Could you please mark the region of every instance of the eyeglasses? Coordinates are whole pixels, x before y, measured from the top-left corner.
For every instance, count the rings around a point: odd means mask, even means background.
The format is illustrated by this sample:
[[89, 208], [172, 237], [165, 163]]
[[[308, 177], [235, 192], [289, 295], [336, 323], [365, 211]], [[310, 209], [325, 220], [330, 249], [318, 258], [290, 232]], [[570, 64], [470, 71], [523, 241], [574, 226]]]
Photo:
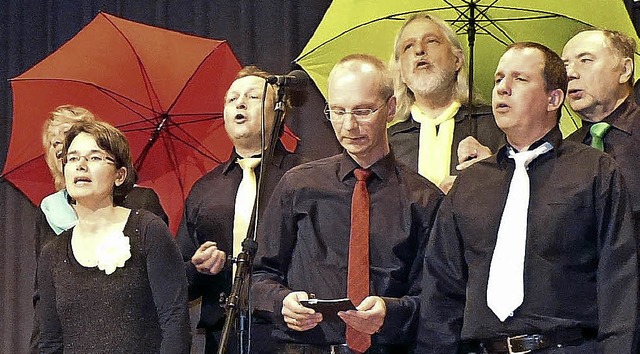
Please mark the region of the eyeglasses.
[[326, 106], [325, 105], [324, 113], [327, 119], [331, 121], [338, 122], [342, 122], [345, 118], [348, 113], [359, 122], [364, 122], [369, 120], [373, 114], [386, 105], [388, 100], [384, 100], [386, 101], [378, 107], [374, 109], [367, 108], [363, 108], [348, 110], [342, 108], [336, 109], [330, 109], [328, 102]]
[[92, 165], [115, 164], [115, 159], [109, 156], [104, 152], [96, 151], [91, 153], [88, 155], [83, 155], [72, 153], [73, 154], [68, 154], [64, 157], [63, 162], [65, 164], [76, 165], [80, 163], [83, 157], [87, 162], [87, 164]]

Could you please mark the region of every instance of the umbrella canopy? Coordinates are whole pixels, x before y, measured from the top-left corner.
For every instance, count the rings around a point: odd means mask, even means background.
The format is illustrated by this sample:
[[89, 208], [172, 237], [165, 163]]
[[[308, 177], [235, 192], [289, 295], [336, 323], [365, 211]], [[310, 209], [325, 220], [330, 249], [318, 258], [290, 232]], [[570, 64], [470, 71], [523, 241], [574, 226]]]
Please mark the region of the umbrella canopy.
[[[360, 53], [372, 54], [386, 62], [392, 57], [395, 37], [405, 19], [412, 14], [425, 11], [446, 21], [455, 30], [467, 52], [467, 59], [470, 63], [469, 38], [474, 39], [473, 66], [468, 72], [473, 72], [473, 86], [485, 101], [491, 99], [494, 71], [506, 45], [519, 41], [532, 41], [542, 43], [560, 54], [566, 41], [580, 30], [595, 27], [617, 30], [639, 40], [622, 1], [582, 0], [538, 0], [534, 1], [512, 0], [402, 0], [373, 2], [368, 0], [334, 0], [314, 34], [302, 52], [295, 61], [306, 70], [326, 98], [328, 75], [333, 65], [341, 58], [349, 54]], [[560, 122], [564, 133], [574, 130], [580, 119], [566, 117]]]
[[[129, 141], [139, 177], [138, 184], [152, 188], [156, 191], [169, 218], [172, 231], [176, 231], [182, 212], [183, 202], [191, 187], [197, 179], [229, 157], [233, 147], [224, 130], [222, 116], [225, 92], [241, 67], [227, 42], [197, 37], [133, 22], [100, 12], [95, 19], [55, 52], [12, 81], [14, 108], [10, 146], [2, 175], [26, 194], [34, 204], [39, 204], [43, 197], [55, 191], [45, 162], [40, 141], [40, 133], [45, 119], [54, 108], [65, 103], [86, 107], [100, 119], [109, 122], [124, 132]], [[284, 145], [295, 150], [295, 140], [290, 133]]]

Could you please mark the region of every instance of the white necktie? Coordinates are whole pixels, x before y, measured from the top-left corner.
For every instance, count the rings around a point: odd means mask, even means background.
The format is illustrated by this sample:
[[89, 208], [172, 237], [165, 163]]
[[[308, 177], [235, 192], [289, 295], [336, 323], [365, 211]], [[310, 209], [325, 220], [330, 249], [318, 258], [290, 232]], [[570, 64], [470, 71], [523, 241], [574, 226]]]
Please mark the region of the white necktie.
[[[238, 159], [237, 162], [243, 170], [243, 176], [238, 188], [236, 196], [235, 205], [233, 233], [233, 247], [232, 254], [235, 258], [242, 249], [242, 241], [246, 238], [252, 214], [256, 196], [256, 180], [255, 169], [262, 159], [259, 158], [246, 158], [242, 159]], [[235, 275], [236, 266], [234, 263], [233, 272]]]
[[530, 190], [529, 177], [527, 173], [527, 167], [529, 163], [539, 156], [553, 149], [552, 145], [547, 142], [535, 149], [517, 153], [510, 149], [508, 158], [513, 158], [515, 162], [515, 170], [511, 181], [507, 198], [498, 231], [497, 239], [491, 263], [487, 288], [487, 305], [502, 322], [508, 317], [522, 304], [524, 297], [524, 264], [527, 228], [527, 220]]

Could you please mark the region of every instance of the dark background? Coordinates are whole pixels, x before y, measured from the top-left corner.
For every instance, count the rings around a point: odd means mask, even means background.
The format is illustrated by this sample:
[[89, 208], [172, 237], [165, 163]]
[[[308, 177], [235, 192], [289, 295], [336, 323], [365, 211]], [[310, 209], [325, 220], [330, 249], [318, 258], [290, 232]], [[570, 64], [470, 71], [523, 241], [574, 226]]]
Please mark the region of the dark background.
[[[72, 37], [101, 11], [131, 20], [182, 32], [217, 39], [227, 39], [242, 65], [255, 64], [273, 73], [286, 73], [293, 69], [291, 62], [302, 50], [330, 4], [329, 0], [69, 0], [0, 0], [0, 168], [4, 163], [10, 136], [12, 111], [11, 92], [8, 79], [19, 75], [54, 51]], [[26, 353], [31, 330], [32, 314], [31, 299], [35, 266], [33, 235], [35, 228], [33, 222], [36, 209], [21, 192], [0, 178], [0, 353]], [[338, 147], [328, 122], [322, 117], [323, 97], [312, 86], [306, 103], [287, 123], [300, 138], [299, 152], [310, 158], [324, 157], [337, 152]], [[640, 3], [629, 0], [605, 0], [610, 1], [625, 1], [637, 28]], [[33, 132], [33, 144], [40, 144], [40, 132]]]

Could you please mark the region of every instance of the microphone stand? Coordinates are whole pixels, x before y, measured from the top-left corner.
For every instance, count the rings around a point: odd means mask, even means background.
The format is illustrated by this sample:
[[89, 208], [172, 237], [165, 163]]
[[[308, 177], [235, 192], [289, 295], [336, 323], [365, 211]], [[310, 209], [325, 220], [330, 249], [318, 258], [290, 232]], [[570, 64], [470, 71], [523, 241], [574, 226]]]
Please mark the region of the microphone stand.
[[217, 354], [226, 353], [230, 332], [236, 318], [239, 317], [238, 330], [238, 335], [240, 350], [240, 354], [244, 353], [245, 346], [244, 339], [246, 326], [250, 326], [247, 316], [250, 320], [248, 296], [250, 281], [250, 272], [258, 245], [256, 241], [258, 215], [260, 215], [260, 202], [263, 192], [263, 183], [272, 159], [275, 147], [279, 138], [279, 133], [282, 128], [285, 103], [284, 104], [285, 88], [277, 85], [277, 99], [274, 109], [276, 113], [274, 125], [270, 135], [270, 143], [266, 146], [265, 125], [265, 99], [268, 92], [268, 84], [265, 80], [263, 95], [261, 125], [261, 151], [263, 151], [260, 171], [256, 189], [256, 196], [253, 212], [247, 236], [242, 243], [242, 250], [235, 259], [236, 271], [230, 292], [225, 304], [226, 317]]

